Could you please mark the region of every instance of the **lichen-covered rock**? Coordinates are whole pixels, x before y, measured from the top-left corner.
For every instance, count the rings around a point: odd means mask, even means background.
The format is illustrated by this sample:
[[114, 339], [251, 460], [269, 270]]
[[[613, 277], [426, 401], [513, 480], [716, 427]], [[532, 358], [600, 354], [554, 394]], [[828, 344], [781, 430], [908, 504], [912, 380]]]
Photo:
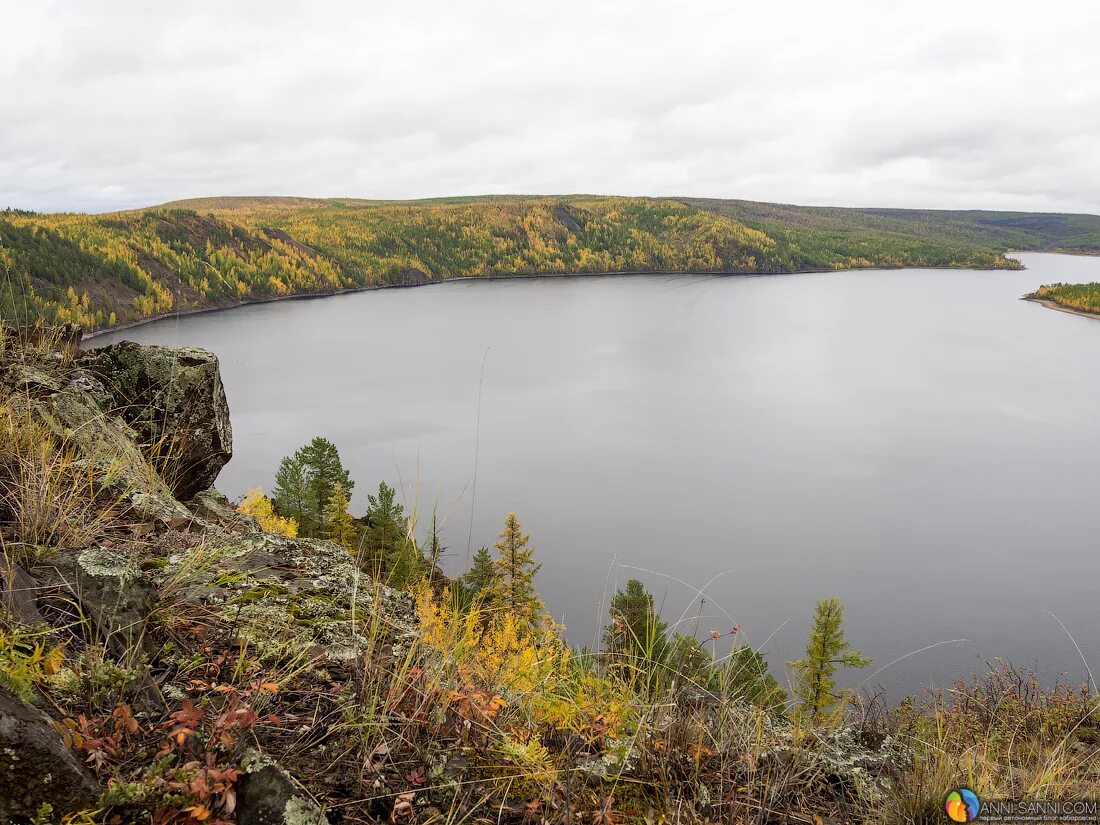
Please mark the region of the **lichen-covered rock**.
[[255, 750], [250, 750], [241, 764], [243, 774], [238, 782], [237, 795], [237, 821], [242, 825], [328, 825], [328, 820], [315, 803], [303, 794], [286, 771], [267, 756]]
[[195, 551], [171, 556], [160, 575], [177, 582], [179, 600], [211, 607], [235, 627], [240, 636], [262, 654], [314, 648], [318, 658], [334, 661], [351, 661], [370, 646], [363, 630], [367, 622], [377, 622], [382, 633], [396, 645], [407, 644], [418, 634], [418, 620], [410, 594], [385, 587], [359, 571], [345, 549], [328, 541], [288, 537], [256, 531], [242, 535], [226, 534]]
[[0, 364], [0, 392], [17, 416], [38, 422], [75, 454], [74, 466], [85, 466], [94, 477], [105, 499], [112, 500], [118, 509], [132, 509], [137, 520], [164, 520], [190, 517], [187, 509], [180, 504], [138, 446], [138, 435], [124, 420], [108, 412], [118, 404], [99, 379], [78, 365], [11, 361]]
[[165, 518], [170, 514], [184, 518], [189, 514], [176, 500], [162, 479], [137, 446], [137, 433], [118, 417], [107, 412], [115, 406], [115, 401], [100, 381], [80, 367], [50, 369], [47, 365], [12, 363], [0, 375], [0, 389], [9, 388], [7, 402], [18, 416], [39, 422], [76, 453], [76, 460], [94, 474], [102, 488], [121, 505], [132, 507], [141, 519]]
[[228, 406], [216, 356], [202, 349], [142, 346], [132, 342], [123, 342], [88, 352], [81, 363], [107, 388], [112, 400], [110, 412], [116, 413], [136, 431], [146, 455], [158, 469], [177, 499], [186, 500], [211, 486], [222, 468], [232, 456], [232, 437]]
[[885, 798], [893, 783], [900, 773], [911, 765], [912, 755], [908, 748], [896, 738], [882, 732], [861, 730], [854, 727], [844, 727], [834, 731], [820, 743], [821, 747], [817, 756], [819, 764], [829, 778], [841, 784], [851, 793], [869, 801], [879, 801]]
[[55, 813], [62, 814], [95, 807], [101, 788], [71, 751], [65, 748], [48, 716], [26, 703], [0, 686], [0, 820], [5, 822], [16, 817], [32, 818], [44, 803], [51, 805]]
[[186, 505], [194, 515], [203, 520], [219, 523], [223, 526], [256, 530], [260, 529], [258, 523], [250, 516], [237, 512], [226, 496], [211, 486], [194, 496]]
[[154, 608], [156, 594], [152, 583], [146, 580], [135, 561], [128, 555], [110, 549], [93, 547], [77, 551], [63, 551], [54, 554], [35, 567], [34, 572], [39, 580], [51, 585], [60, 587], [81, 604], [86, 615], [96, 626], [102, 641], [121, 655], [131, 657], [144, 647], [146, 621]]

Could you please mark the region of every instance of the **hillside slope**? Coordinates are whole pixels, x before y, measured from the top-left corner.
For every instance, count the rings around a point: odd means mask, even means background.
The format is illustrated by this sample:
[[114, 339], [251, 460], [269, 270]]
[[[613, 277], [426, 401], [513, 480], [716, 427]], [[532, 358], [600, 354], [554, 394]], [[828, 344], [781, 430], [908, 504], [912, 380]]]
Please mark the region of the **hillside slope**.
[[398, 202], [267, 197], [199, 199], [104, 215], [42, 214], [10, 210], [0, 214], [0, 317], [19, 321], [76, 322], [88, 329], [111, 327], [173, 312], [219, 307], [300, 294], [323, 294], [350, 289], [425, 283], [459, 277], [647, 271], [766, 273], [861, 267], [1017, 267], [1002, 254], [1010, 248], [1100, 252], [1100, 217], [1084, 215], [809, 208], [726, 200], [626, 198], [574, 195], [557, 197], [493, 196]]

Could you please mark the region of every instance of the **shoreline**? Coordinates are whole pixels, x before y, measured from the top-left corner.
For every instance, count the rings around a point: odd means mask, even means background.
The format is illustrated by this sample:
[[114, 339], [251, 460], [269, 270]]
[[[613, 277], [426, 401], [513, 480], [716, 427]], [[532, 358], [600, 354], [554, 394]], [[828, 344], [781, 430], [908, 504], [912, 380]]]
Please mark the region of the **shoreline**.
[[635, 270], [607, 272], [533, 273], [519, 273], [495, 275], [466, 276], [436, 280], [426, 280], [418, 283], [365, 285], [323, 292], [308, 292], [256, 298], [229, 304], [200, 307], [178, 311], [171, 311], [131, 321], [111, 327], [84, 331], [83, 342], [162, 320], [204, 314], [281, 301], [318, 299], [378, 290], [414, 288], [457, 282], [636, 276], [641, 275], [685, 275], [731, 277], [764, 277], [778, 275], [815, 274], [882, 270], [891, 271], [922, 269], [938, 270], [1021, 271], [1002, 267], [912, 266], [870, 266], [862, 267], [797, 269], [768, 272], [735, 270], [706, 271], [702, 272]]
[[1070, 307], [1049, 299], [1037, 297], [1033, 294], [1021, 296], [1021, 300], [1039, 304], [1053, 310], [1088, 318], [1100, 320], [1100, 312], [1095, 312], [1087, 310]]

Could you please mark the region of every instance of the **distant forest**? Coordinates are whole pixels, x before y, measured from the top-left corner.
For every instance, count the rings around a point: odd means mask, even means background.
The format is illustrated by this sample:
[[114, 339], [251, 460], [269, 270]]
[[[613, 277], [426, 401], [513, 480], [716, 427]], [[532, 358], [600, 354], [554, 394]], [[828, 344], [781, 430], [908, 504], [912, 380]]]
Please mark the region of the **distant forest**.
[[1071, 309], [1100, 315], [1100, 283], [1070, 284], [1059, 283], [1051, 285], [1042, 286], [1034, 293], [1030, 297], [1047, 300]]
[[15, 321], [73, 322], [94, 330], [175, 312], [226, 306], [297, 294], [323, 294], [358, 288], [419, 284], [464, 277], [632, 272], [767, 273], [871, 267], [947, 267], [1020, 268], [1003, 254], [1009, 249], [1100, 253], [1100, 217], [1086, 215], [797, 207], [730, 200], [577, 196], [551, 197], [495, 196], [400, 202], [261, 197], [201, 199], [112, 214], [41, 214], [10, 209], [0, 214], [0, 318]]

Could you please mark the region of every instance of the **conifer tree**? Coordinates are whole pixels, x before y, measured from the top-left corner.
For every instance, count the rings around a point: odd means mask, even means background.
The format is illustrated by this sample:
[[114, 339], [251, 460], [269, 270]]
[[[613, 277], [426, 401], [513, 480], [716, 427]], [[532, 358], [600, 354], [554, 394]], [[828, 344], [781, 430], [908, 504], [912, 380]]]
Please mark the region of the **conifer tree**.
[[365, 516], [367, 526], [362, 541], [363, 556], [362, 563], [367, 572], [377, 576], [391, 569], [411, 541], [408, 535], [408, 522], [402, 505], [396, 499], [396, 490], [384, 482], [380, 482], [377, 495], [368, 495], [368, 506]]
[[322, 515], [337, 485], [341, 485], [345, 495], [349, 497], [354, 487], [348, 470], [343, 466], [336, 446], [325, 437], [315, 437], [303, 450], [309, 472], [308, 478], [313, 500], [316, 502], [318, 510]]
[[534, 548], [527, 546], [531, 536], [523, 532], [515, 513], [509, 513], [503, 529], [494, 545], [499, 553], [495, 565], [495, 576], [490, 586], [489, 598], [495, 608], [512, 614], [532, 626], [537, 623], [544, 606], [535, 588], [533, 580], [541, 565], [534, 562]]
[[342, 483], [337, 481], [323, 512], [323, 519], [325, 526], [325, 534], [328, 539], [350, 550], [353, 546], [356, 532], [352, 518], [348, 511], [349, 500]]
[[475, 552], [470, 569], [462, 578], [474, 596], [490, 592], [497, 574], [495, 564], [487, 547], [482, 547]]
[[670, 647], [667, 635], [667, 626], [655, 609], [653, 597], [639, 580], [630, 579], [625, 588], [617, 591], [609, 607], [611, 622], [604, 630], [603, 646], [606, 653], [610, 654], [609, 669], [647, 692], [654, 691], [674, 674], [667, 667], [670, 656]]
[[630, 579], [624, 588], [617, 591], [610, 602], [609, 611], [612, 622], [604, 630], [604, 649], [608, 652], [640, 657], [657, 662], [664, 661], [668, 652], [667, 623], [661, 620], [654, 606], [654, 599], [640, 580]]
[[318, 515], [315, 505], [312, 501], [306, 479], [306, 469], [302, 451], [298, 450], [291, 456], [284, 457], [281, 461], [276, 476], [275, 485], [272, 492], [275, 508], [279, 514], [295, 521], [301, 534], [308, 535], [318, 521]]
[[424, 562], [414, 541], [410, 538], [403, 543], [396, 551], [389, 556], [386, 563], [387, 573], [387, 584], [397, 589], [411, 589], [422, 579], [424, 572]]
[[273, 496], [276, 508], [281, 515], [295, 519], [298, 523], [300, 534], [309, 536], [324, 534], [326, 525], [325, 518], [326, 507], [337, 484], [341, 485], [345, 495], [349, 495], [354, 486], [348, 471], [343, 467], [336, 446], [326, 438], [316, 437], [308, 444], [300, 448], [292, 455], [282, 459], [277, 473]]
[[844, 607], [840, 601], [834, 598], [827, 598], [818, 602], [806, 652], [806, 657], [789, 663], [797, 675], [796, 693], [800, 702], [800, 710], [813, 723], [820, 721], [835, 705], [838, 697], [833, 676], [838, 667], [863, 668], [871, 664], [872, 660], [864, 656], [861, 651], [851, 651], [842, 626]]
[[729, 697], [741, 701], [746, 701], [780, 713], [787, 705], [787, 695], [774, 676], [769, 673], [766, 660], [758, 651], [751, 647], [745, 646], [732, 651], [725, 665], [718, 673], [716, 688]]
[[443, 553], [446, 548], [442, 545], [437, 522], [437, 513], [433, 510], [431, 525], [427, 539], [425, 549], [426, 555], [425, 562], [428, 568], [429, 579], [433, 579], [441, 561]]

